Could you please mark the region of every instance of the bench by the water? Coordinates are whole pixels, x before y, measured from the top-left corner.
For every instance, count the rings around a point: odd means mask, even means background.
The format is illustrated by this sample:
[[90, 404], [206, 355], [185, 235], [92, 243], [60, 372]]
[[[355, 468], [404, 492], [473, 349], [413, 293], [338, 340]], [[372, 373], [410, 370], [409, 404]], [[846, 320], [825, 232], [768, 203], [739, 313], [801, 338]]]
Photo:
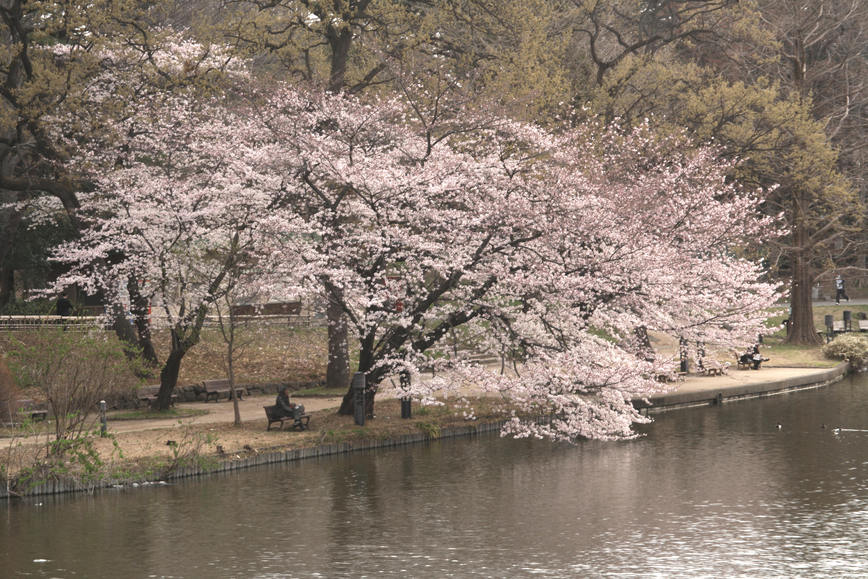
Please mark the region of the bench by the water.
[[[737, 365], [738, 369], [753, 369], [755, 361], [752, 355], [740, 355], [736, 354]], [[760, 357], [760, 363], [769, 361], [769, 358], [765, 357]]]
[[[205, 394], [205, 400], [206, 402], [212, 398], [216, 401], [219, 401], [221, 395], [225, 394], [227, 400], [231, 400], [231, 387], [229, 379], [223, 379], [221, 380], [207, 380], [202, 382], [203, 390]], [[239, 400], [242, 400], [246, 392], [245, 388], [236, 385], [235, 390]]]
[[268, 420], [267, 426], [267, 430], [270, 430], [272, 424], [280, 423], [280, 429], [283, 429], [284, 424], [292, 421], [291, 429], [305, 430], [309, 428], [310, 415], [302, 413], [292, 416], [281, 415], [276, 404], [270, 406], [263, 406]]

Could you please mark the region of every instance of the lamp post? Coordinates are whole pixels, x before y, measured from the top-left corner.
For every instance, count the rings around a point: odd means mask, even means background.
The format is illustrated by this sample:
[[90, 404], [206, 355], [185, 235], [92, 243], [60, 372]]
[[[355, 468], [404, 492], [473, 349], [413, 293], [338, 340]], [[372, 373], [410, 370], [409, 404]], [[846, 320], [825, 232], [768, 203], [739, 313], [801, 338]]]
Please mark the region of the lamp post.
[[351, 385], [354, 398], [354, 417], [356, 425], [364, 426], [365, 422], [365, 392], [366, 382], [364, 373], [358, 372], [354, 374]]

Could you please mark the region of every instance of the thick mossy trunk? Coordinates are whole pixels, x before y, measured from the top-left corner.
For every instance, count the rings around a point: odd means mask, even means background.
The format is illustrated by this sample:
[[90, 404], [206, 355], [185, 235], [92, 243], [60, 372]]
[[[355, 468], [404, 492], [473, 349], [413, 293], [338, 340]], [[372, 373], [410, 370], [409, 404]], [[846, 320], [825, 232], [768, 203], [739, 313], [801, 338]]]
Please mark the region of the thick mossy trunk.
[[797, 222], [793, 230], [793, 238], [795, 250], [793, 256], [793, 268], [790, 299], [791, 307], [786, 342], [797, 345], [818, 345], [823, 343], [822, 337], [817, 333], [813, 319], [812, 292], [813, 277], [808, 255], [810, 251], [808, 235], [803, 222]]

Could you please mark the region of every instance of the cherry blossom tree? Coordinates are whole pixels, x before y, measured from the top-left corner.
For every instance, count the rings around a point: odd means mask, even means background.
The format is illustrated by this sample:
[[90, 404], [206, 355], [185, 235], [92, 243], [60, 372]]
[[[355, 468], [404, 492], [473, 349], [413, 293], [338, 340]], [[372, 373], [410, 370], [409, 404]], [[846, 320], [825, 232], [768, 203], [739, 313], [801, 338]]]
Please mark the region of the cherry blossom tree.
[[261, 169], [274, 151], [243, 138], [259, 132], [250, 128], [250, 111], [232, 112], [228, 107], [172, 95], [161, 95], [154, 99], [142, 99], [139, 110], [117, 126], [112, 147], [90, 149], [79, 162], [79, 170], [90, 174], [97, 190], [81, 197], [81, 216], [88, 225], [79, 239], [58, 248], [57, 259], [70, 265], [70, 271], [58, 283], [77, 283], [91, 291], [115, 292], [129, 279], [137, 279], [140, 296], [155, 309], [153, 319], [169, 328], [172, 348], [161, 369], [158, 407], [168, 408], [183, 357], [199, 340], [201, 330], [211, 306], [254, 270], [261, 284], [276, 277], [283, 268], [269, 262], [271, 255], [258, 251], [267, 246], [260, 241], [268, 230], [268, 213], [281, 189], [281, 181], [270, 181], [272, 174]]
[[[358, 370], [367, 376], [369, 415], [380, 385], [401, 376], [399, 396], [429, 399], [442, 389], [469, 383], [511, 399], [546, 421], [515, 417], [504, 431], [516, 436], [619, 438], [632, 436], [631, 424], [645, 420], [630, 403], [661, 388], [654, 375], [672, 366], [672, 360], [645, 360], [632, 337], [638, 327], [709, 343], [741, 346], [754, 339], [776, 294], [757, 265], [737, 256], [738, 245], [775, 233], [770, 221], [754, 218], [757, 199], [726, 180], [731, 167], [716, 160], [715, 151], [690, 147], [683, 140], [654, 138], [646, 128], [628, 132], [573, 129], [559, 133], [493, 116], [442, 114], [452, 109], [437, 99], [358, 99], [277, 85], [244, 102], [226, 97], [209, 101], [175, 98], [144, 102], [142, 110], [117, 127], [115, 146], [91, 151], [80, 166], [93, 170], [97, 190], [82, 201], [89, 226], [81, 239], [58, 252], [75, 268], [66, 281], [111, 288], [121, 279], [143, 279], [145, 296], [161, 308], [172, 335], [172, 350], [161, 373], [160, 405], [166, 407], [184, 355], [197, 341], [207, 310], [241, 280], [295, 279], [343, 308], [359, 348]], [[460, 355], [445, 356], [447, 341], [456, 338], [467, 348], [507, 355], [520, 370], [521, 378], [485, 371]], [[433, 365], [452, 367], [450, 381], [410, 379]], [[348, 391], [340, 412], [352, 413], [352, 397]]]
[[[569, 439], [577, 437], [618, 438], [631, 435], [630, 424], [643, 420], [630, 403], [661, 388], [652, 378], [667, 362], [640, 361], [630, 335], [637, 326], [714, 344], [740, 346], [754, 340], [776, 296], [773, 286], [760, 282], [761, 268], [733, 253], [739, 245], [775, 233], [770, 221], [755, 218], [758, 199], [727, 182], [728, 165], [717, 162], [714, 150], [691, 150], [682, 139], [654, 140], [645, 129], [630, 133], [573, 131], [557, 136], [534, 127], [501, 119], [437, 118], [436, 112], [396, 100], [364, 103], [340, 96], [303, 95], [288, 89], [275, 94], [268, 123], [279, 141], [296, 145], [286, 173], [295, 172], [300, 180], [290, 196], [294, 211], [314, 233], [292, 250], [305, 260], [304, 275], [320, 284], [343, 307], [360, 347], [358, 370], [367, 376], [369, 415], [380, 383], [392, 375], [412, 376], [438, 361], [445, 338], [459, 329], [466, 343], [520, 360], [524, 369], [520, 380], [482, 371], [457, 359], [445, 360], [476, 386], [497, 391], [552, 419], [544, 424], [517, 420], [506, 429], [513, 434]], [[401, 396], [429, 398], [444, 381], [402, 381]], [[352, 413], [353, 396], [348, 391], [340, 412]]]

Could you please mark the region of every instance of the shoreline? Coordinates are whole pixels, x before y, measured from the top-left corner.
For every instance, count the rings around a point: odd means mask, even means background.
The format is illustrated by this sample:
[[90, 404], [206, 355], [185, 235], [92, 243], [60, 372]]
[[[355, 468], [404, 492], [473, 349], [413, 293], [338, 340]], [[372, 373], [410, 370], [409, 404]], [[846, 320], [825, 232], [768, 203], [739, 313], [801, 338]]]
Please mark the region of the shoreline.
[[682, 381], [674, 390], [649, 397], [647, 402], [639, 400], [634, 402], [644, 414], [651, 414], [691, 407], [720, 404], [735, 401], [777, 395], [807, 389], [819, 388], [840, 381], [848, 374], [848, 362], [842, 362], [831, 368], [798, 368], [778, 367], [764, 368], [758, 371], [746, 370], [736, 370], [723, 376], [707, 377], [692, 377]]
[[[99, 489], [131, 488], [198, 476], [222, 473], [259, 466], [382, 448], [390, 448], [441, 439], [477, 435], [499, 430], [506, 421], [501, 420], [445, 427], [435, 432], [418, 432], [382, 439], [375, 438], [316, 445], [289, 449], [281, 445], [259, 449], [252, 449], [243, 456], [235, 452], [232, 458], [217, 459], [216, 463], [181, 466], [159, 481], [122, 479], [116, 478], [85, 482], [78, 480], [51, 480], [35, 486], [22, 493], [9, 492], [9, 488], [0, 488], [0, 499], [8, 499], [77, 492], [93, 492]], [[713, 377], [691, 376], [676, 384], [674, 389], [642, 400], [634, 401], [642, 414], [653, 414], [691, 407], [714, 405], [733, 401], [764, 397], [807, 389], [819, 388], [841, 380], [847, 375], [848, 365], [844, 362], [832, 368], [766, 368], [756, 371], [744, 370]]]

